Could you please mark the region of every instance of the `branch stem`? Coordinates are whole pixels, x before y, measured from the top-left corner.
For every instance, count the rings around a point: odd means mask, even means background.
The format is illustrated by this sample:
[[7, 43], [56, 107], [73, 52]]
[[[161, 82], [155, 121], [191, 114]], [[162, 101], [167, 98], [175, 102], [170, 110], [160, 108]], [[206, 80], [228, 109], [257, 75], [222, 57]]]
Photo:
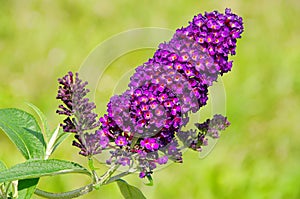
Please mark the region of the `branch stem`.
[[112, 183], [119, 179], [136, 171], [137, 170], [130, 170], [111, 177], [114, 172], [116, 171], [119, 166], [120, 165], [113, 165], [110, 169], [101, 176], [97, 181], [80, 188], [71, 191], [58, 193], [53, 193], [45, 191], [38, 189], [35, 190], [35, 194], [40, 196], [43, 197], [53, 199], [66, 199], [78, 197], [86, 194], [94, 190], [99, 188], [100, 186]]
[[86, 194], [90, 192], [94, 189], [93, 184], [88, 184], [90, 185], [87, 185], [78, 189], [66, 192], [58, 193], [54, 193], [48, 192], [38, 189], [35, 190], [35, 194], [40, 196], [42, 197], [56, 199], [60, 199], [65, 198], [65, 199], [69, 198], [73, 198], [81, 196]]

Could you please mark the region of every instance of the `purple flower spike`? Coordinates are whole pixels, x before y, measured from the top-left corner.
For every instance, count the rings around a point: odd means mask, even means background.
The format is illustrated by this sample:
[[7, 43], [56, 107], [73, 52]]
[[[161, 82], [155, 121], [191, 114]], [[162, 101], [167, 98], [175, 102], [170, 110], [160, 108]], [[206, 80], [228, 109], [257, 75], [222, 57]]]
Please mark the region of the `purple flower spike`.
[[[109, 124], [103, 121], [102, 128], [107, 128], [111, 131], [110, 139], [118, 141], [120, 136], [125, 136], [128, 142], [127, 146], [132, 153], [144, 151], [146, 153], [153, 153], [157, 151], [164, 151], [166, 157], [177, 162], [182, 162], [181, 153], [176, 138], [182, 140], [182, 136], [186, 138], [184, 141], [185, 145], [196, 150], [201, 151], [201, 146], [207, 145], [207, 140], [205, 136], [210, 136], [216, 138], [219, 136], [219, 131], [223, 129], [221, 124], [228, 125], [224, 123], [217, 123], [220, 125], [212, 125], [217, 122], [218, 115], [210, 121], [211, 128], [207, 128], [205, 135], [192, 131], [184, 132], [180, 130], [182, 126], [186, 125], [189, 120], [188, 114], [192, 112], [194, 113], [207, 103], [208, 97], [208, 89], [219, 76], [231, 70], [233, 62], [228, 59], [229, 55], [234, 55], [236, 46], [237, 38], [240, 38], [243, 31], [243, 26], [242, 19], [233, 13], [227, 8], [224, 15], [216, 11], [195, 16], [192, 22], [186, 27], [178, 29], [169, 42], [165, 42], [160, 44], [158, 49], [150, 59], [142, 65], [136, 68], [136, 71], [130, 79], [131, 80], [126, 91], [122, 95], [112, 97], [107, 107]], [[145, 173], [150, 172], [153, 167], [153, 163], [159, 163], [159, 155], [153, 159], [147, 157], [140, 159], [140, 163], [146, 159], [149, 164], [145, 164], [140, 170]], [[220, 117], [218, 121], [224, 121]], [[138, 140], [132, 143], [133, 139]]]
[[[229, 55], [236, 55], [236, 44], [244, 29], [242, 18], [232, 13], [230, 9], [226, 9], [224, 14], [215, 11], [195, 16], [188, 26], [177, 29], [170, 41], [161, 43], [152, 57], [142, 65], [137, 67], [134, 74], [130, 78], [130, 82], [126, 91], [119, 95], [112, 96], [107, 106], [107, 114], [96, 120], [97, 115], [92, 111], [96, 106], [85, 98], [88, 91], [85, 87], [87, 83], [83, 83], [79, 78], [71, 73], [59, 80], [60, 86], [57, 98], [63, 101], [64, 105], [60, 105], [57, 113], [68, 116], [62, 125], [65, 132], [75, 132], [77, 140], [73, 144], [81, 149], [80, 154], [89, 156], [99, 153], [104, 149], [109, 150], [110, 157], [106, 160], [107, 164], [118, 164], [124, 166], [136, 167], [140, 172], [140, 178], [149, 177], [158, 164], [166, 164], [170, 160], [177, 162], [182, 162], [182, 149], [180, 143], [196, 151], [201, 151], [203, 146], [208, 144], [207, 135], [216, 139], [220, 136], [219, 132], [225, 129], [230, 124], [225, 116], [217, 115], [200, 124], [195, 124], [197, 128], [183, 132], [182, 127], [187, 125], [189, 121], [189, 114], [198, 112], [208, 102], [208, 89], [219, 77], [231, 70], [234, 61], [229, 60]], [[91, 131], [97, 127], [97, 131]]]
[[[67, 120], [72, 123], [76, 122], [76, 125], [74, 125], [67, 123], [63, 125], [65, 132], [73, 132], [75, 131], [79, 133], [83, 133], [83, 131], [90, 130], [95, 128], [100, 125], [96, 120], [97, 114], [93, 113], [93, 111], [96, 107], [94, 103], [90, 102], [88, 98], [85, 98], [89, 90], [85, 88], [88, 82], [83, 82], [79, 78], [77, 72], [75, 78], [72, 72], [69, 72], [66, 76], [58, 80], [61, 85], [59, 88], [57, 98], [62, 101], [64, 105], [59, 105], [60, 110], [56, 110], [58, 114], [67, 115], [67, 116], [78, 115], [74, 120]], [[74, 126], [77, 128], [73, 129]]]
[[66, 76], [58, 80], [60, 85], [58, 92], [57, 99], [60, 99], [63, 103], [63, 105], [59, 105], [59, 108], [56, 112], [61, 115], [66, 115], [67, 117], [62, 125], [64, 131], [76, 133], [75, 138], [78, 140], [73, 142], [73, 145], [79, 147], [81, 150], [80, 154], [87, 156], [92, 154], [99, 153], [102, 147], [99, 146], [100, 142], [100, 137], [95, 133], [90, 135], [85, 132], [91, 130], [99, 126], [99, 122], [96, 121], [97, 114], [92, 111], [96, 108], [95, 103], [89, 102], [89, 98], [85, 98], [89, 90], [85, 88], [88, 82], [83, 82], [79, 78], [77, 72], [74, 77], [73, 72], [69, 72]]

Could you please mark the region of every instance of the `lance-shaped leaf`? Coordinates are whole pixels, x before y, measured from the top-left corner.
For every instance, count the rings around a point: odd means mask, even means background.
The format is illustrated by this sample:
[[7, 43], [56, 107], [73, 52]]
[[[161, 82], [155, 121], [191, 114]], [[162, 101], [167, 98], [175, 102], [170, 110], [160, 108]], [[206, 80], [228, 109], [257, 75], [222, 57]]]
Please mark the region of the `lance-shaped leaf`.
[[118, 182], [117, 183], [122, 194], [125, 199], [146, 199], [146, 198], [140, 190], [136, 187], [130, 185], [125, 181], [121, 179], [116, 181]]
[[18, 199], [30, 199], [32, 196], [35, 190], [39, 180], [39, 178], [35, 178], [31, 179], [27, 179], [21, 180], [18, 182]]
[[[34, 178], [36, 179], [30, 179], [20, 180], [18, 183], [17, 190], [18, 188], [18, 199], [30, 199], [35, 190], [37, 184], [39, 180], [39, 178]], [[0, 160], [0, 172], [7, 169], [7, 168], [4, 163]], [[4, 184], [3, 186], [2, 184], [3, 188], [5, 188], [6, 189]]]
[[68, 173], [81, 173], [85, 174], [90, 175], [90, 172], [86, 169], [80, 165], [76, 163], [62, 160], [53, 159], [49, 159], [47, 160], [30, 160], [26, 162], [19, 164], [16, 165], [8, 169], [4, 170], [0, 172], [0, 183], [4, 182], [34, 178], [37, 178], [45, 176], [50, 176], [63, 174]]
[[2, 129], [16, 146], [17, 146], [20, 151], [26, 159], [40, 159], [44, 158], [46, 145], [42, 134], [40, 128], [38, 124], [33, 116], [19, 109], [10, 108], [8, 109], [0, 109], [0, 129]]
[[42, 124], [42, 131], [46, 137], [48, 141], [49, 139], [50, 141], [51, 135], [51, 131], [46, 117], [40, 109], [34, 105], [30, 103], [25, 103], [29, 106], [35, 111], [39, 118]]
[[0, 171], [5, 170], [7, 168], [5, 164], [3, 164], [5, 163], [0, 160]]
[[52, 136], [49, 141], [47, 145], [46, 152], [45, 160], [46, 158], [47, 160], [50, 156], [56, 149], [70, 134], [71, 133], [66, 133], [61, 129], [59, 125], [58, 126], [54, 131], [52, 134]]

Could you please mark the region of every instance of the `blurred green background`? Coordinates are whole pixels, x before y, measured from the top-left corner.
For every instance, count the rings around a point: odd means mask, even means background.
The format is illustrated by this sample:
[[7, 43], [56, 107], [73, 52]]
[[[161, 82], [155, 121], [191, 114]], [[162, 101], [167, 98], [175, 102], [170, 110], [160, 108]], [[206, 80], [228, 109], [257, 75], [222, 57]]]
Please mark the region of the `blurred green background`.
[[[23, 102], [31, 102], [40, 108], [49, 118], [50, 125], [54, 128], [61, 119], [55, 113], [58, 103], [55, 99], [57, 87], [57, 79], [70, 70], [76, 71], [93, 48], [104, 40], [117, 33], [134, 28], [149, 27], [160, 27], [174, 30], [186, 24], [196, 14], [214, 10], [222, 11], [229, 6], [233, 11], [244, 18], [245, 30], [242, 40], [238, 42], [237, 55], [233, 57], [234, 63], [233, 71], [223, 77], [227, 96], [227, 115], [232, 124], [223, 135], [210, 155], [201, 160], [196, 152], [185, 152], [183, 164], [174, 164], [153, 174], [155, 186], [149, 187], [135, 175], [125, 178], [130, 183], [140, 188], [149, 199], [182, 198], [273, 198], [300, 198], [300, 123], [298, 114], [300, 110], [300, 41], [300, 0], [247, 1], [243, 0], [221, 1], [214, 0], [206, 1], [176, 1], [172, 0], [132, 1], [113, 0], [109, 1], [37, 1], [0, 1], [0, 108], [16, 107], [32, 112]], [[82, 175], [74, 176], [64, 176], [43, 178], [38, 187], [51, 191], [65, 191], [89, 183]], [[11, 166], [24, 160], [14, 146], [7, 138], [4, 133], [0, 131], [0, 159]], [[115, 66], [132, 68], [144, 62], [155, 52], [150, 49], [131, 53], [128, 57], [115, 61]], [[85, 158], [79, 156], [77, 149], [71, 146], [72, 139], [68, 139], [52, 157], [66, 159], [86, 165]], [[81, 198], [104, 198], [109, 199], [122, 198], [116, 184], [111, 184]], [[106, 104], [112, 91], [107, 90], [106, 95], [97, 99], [97, 103]], [[123, 74], [116, 72], [111, 76], [118, 77]], [[101, 106], [102, 112], [106, 108]]]

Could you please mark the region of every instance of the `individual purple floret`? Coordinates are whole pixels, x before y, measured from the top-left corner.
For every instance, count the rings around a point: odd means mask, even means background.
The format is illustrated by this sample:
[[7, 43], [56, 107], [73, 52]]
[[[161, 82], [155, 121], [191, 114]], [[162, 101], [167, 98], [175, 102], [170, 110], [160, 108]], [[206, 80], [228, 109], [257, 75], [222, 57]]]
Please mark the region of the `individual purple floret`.
[[115, 141], [116, 145], [119, 146], [124, 146], [128, 144], [127, 139], [126, 137], [122, 136], [118, 136], [116, 140]]
[[147, 150], [152, 151], [156, 151], [159, 147], [159, 145], [156, 139], [154, 138], [144, 138], [146, 139], [142, 139], [140, 143], [140, 145], [146, 149]]

